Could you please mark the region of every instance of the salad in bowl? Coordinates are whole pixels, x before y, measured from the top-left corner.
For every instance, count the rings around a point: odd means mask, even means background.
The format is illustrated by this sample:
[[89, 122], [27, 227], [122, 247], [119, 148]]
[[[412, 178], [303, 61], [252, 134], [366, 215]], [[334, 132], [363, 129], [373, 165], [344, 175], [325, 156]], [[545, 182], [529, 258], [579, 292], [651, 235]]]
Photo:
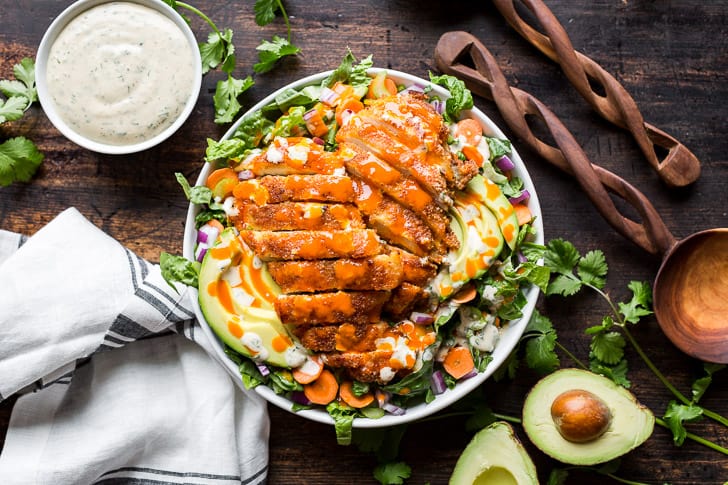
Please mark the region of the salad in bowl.
[[219, 141], [208, 140], [205, 164], [195, 186], [185, 188], [191, 201], [186, 224], [184, 256], [199, 265], [196, 312], [203, 328], [214, 343], [218, 358], [231, 375], [275, 405], [314, 420], [335, 425], [339, 442], [347, 443], [352, 427], [385, 427], [418, 419], [444, 408], [480, 385], [507, 357], [519, 339], [533, 311], [544, 272], [538, 261], [543, 232], [535, 189], [520, 158], [500, 130], [474, 106], [470, 92], [455, 77], [430, 75], [430, 80], [372, 66], [371, 56], [358, 62], [349, 52], [336, 70], [310, 76], [274, 92], [247, 112]]

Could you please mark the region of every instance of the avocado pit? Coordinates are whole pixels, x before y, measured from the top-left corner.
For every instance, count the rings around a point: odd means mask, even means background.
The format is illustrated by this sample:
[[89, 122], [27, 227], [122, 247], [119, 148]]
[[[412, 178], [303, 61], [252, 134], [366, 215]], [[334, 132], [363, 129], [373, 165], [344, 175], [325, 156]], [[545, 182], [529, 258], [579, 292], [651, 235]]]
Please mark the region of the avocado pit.
[[612, 417], [609, 408], [604, 401], [591, 392], [581, 389], [574, 389], [563, 392], [555, 398], [551, 406], [551, 416], [559, 432], [566, 440], [577, 443], [582, 443], [594, 440], [604, 434], [610, 425]]

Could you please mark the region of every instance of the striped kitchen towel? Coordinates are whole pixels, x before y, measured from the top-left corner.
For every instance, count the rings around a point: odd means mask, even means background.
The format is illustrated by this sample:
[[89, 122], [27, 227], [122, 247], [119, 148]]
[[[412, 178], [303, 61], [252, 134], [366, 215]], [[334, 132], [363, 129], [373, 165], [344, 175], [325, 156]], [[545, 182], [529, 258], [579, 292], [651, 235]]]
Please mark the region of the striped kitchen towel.
[[5, 444], [0, 454], [0, 484], [256, 484], [267, 481], [269, 423], [265, 403], [254, 393], [247, 391], [218, 365], [208, 352], [209, 343], [195, 320], [186, 286], [174, 290], [162, 279], [159, 267], [141, 259], [89, 222], [76, 209], [68, 209], [30, 238], [0, 230], [0, 400], [21, 393], [13, 409]]

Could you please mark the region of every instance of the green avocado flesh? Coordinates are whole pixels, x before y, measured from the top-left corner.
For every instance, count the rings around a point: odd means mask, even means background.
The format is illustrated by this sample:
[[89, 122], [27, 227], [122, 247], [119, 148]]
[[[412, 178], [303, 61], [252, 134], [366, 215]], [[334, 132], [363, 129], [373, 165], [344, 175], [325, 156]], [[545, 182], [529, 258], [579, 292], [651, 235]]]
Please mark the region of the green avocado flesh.
[[222, 232], [214, 246], [208, 250], [202, 262], [199, 277], [199, 303], [205, 319], [212, 330], [226, 345], [243, 355], [281, 367], [294, 367], [302, 362], [303, 356], [274, 310], [271, 301], [280, 291], [266, 270], [249, 263], [255, 259], [252, 251], [240, 241], [231, 227]]
[[451, 211], [451, 226], [460, 243], [460, 247], [448, 255], [447, 264], [436, 277], [433, 283], [433, 290], [443, 299], [447, 298], [468, 281], [480, 277], [498, 257], [502, 251], [505, 243], [512, 249], [518, 235], [518, 223], [510, 203], [497, 186], [482, 176], [476, 176], [469, 182], [464, 191], [455, 194], [453, 211]]
[[503, 421], [499, 421], [492, 424], [477, 433], [465, 449], [458, 460], [449, 482], [450, 485], [538, 485], [537, 471], [533, 462], [523, 446], [514, 433], [510, 425]]
[[[605, 377], [580, 369], [561, 369], [545, 377], [536, 384], [526, 398], [523, 408], [523, 426], [530, 440], [546, 454], [564, 463], [578, 465], [592, 465], [607, 462], [624, 454], [640, 445], [651, 436], [656, 418], [649, 409], [641, 405], [629, 391]], [[552, 416], [551, 406], [555, 399], [564, 392], [573, 390], [587, 391], [597, 397], [609, 408], [611, 419], [605, 432], [588, 442], [576, 442], [565, 439], [560, 432]]]

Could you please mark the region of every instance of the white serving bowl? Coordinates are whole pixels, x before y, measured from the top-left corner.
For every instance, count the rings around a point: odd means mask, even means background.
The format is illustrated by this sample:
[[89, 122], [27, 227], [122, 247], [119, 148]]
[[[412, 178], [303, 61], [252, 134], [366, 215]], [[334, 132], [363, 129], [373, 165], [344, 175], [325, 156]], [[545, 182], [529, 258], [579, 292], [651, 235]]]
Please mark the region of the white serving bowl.
[[[123, 2], [136, 4], [153, 9], [172, 21], [184, 36], [193, 61], [193, 84], [185, 105], [171, 124], [161, 132], [145, 140], [127, 144], [113, 144], [94, 140], [77, 132], [61, 116], [49, 91], [48, 80], [46, 73], [51, 49], [58, 36], [71, 21], [79, 15], [92, 8], [103, 4], [114, 3], [113, 0], [78, 0], [57, 16], [46, 31], [40, 43], [36, 57], [36, 84], [40, 103], [49, 120], [66, 138], [83, 147], [96, 152], [108, 154], [125, 154], [138, 152], [160, 144], [178, 130], [190, 115], [198, 99], [201, 85], [201, 57], [195, 36], [183, 18], [176, 11], [160, 0], [123, 0]], [[144, 123], [146, 120], [140, 118], [139, 122]]]
[[[448, 389], [429, 403], [423, 403], [407, 408], [405, 414], [399, 416], [388, 414], [378, 419], [355, 418], [353, 424], [354, 428], [378, 428], [398, 425], [426, 417], [452, 404], [472, 391], [484, 382], [505, 361], [520, 339], [535, 307], [539, 292], [538, 288], [533, 287], [526, 291], [527, 304], [523, 307], [523, 317], [513, 321], [502, 331], [491, 360], [485, 371], [469, 379], [458, 382], [454, 389]], [[514, 174], [521, 178], [530, 194], [528, 206], [535, 218], [534, 227], [537, 232], [535, 243], [543, 244], [543, 227], [537, 194], [530, 177], [522, 160], [514, 148], [510, 156], [515, 165]], [[197, 317], [205, 334], [213, 343], [216, 358], [236, 381], [240, 384], [241, 378], [237, 365], [226, 356], [221, 342], [207, 324], [197, 301], [197, 291], [193, 289], [193, 303]], [[290, 84], [273, 93], [255, 105], [234, 124], [222, 138], [226, 139], [232, 137], [244, 118], [248, 115], [273, 102], [282, 91], [290, 88], [299, 89], [309, 85], [320, 84], [330, 73], [330, 71], [312, 75]], [[197, 234], [195, 226], [195, 217], [199, 211], [198, 205], [190, 204], [187, 215], [183, 246], [183, 255], [193, 261]], [[482, 125], [485, 134], [492, 137], [506, 138], [502, 131], [485, 115], [477, 107], [462, 113], [463, 117], [471, 117], [477, 119]], [[277, 395], [270, 388], [260, 385], [255, 388], [256, 392], [269, 402], [285, 410], [290, 411], [293, 403], [283, 396]], [[388, 74], [397, 84], [427, 86], [430, 82], [402, 72], [386, 69]], [[332, 419], [324, 409], [310, 409], [295, 412], [298, 415], [321, 423], [334, 424]], [[213, 167], [207, 162], [203, 167], [196, 184], [203, 185]], [[443, 99], [449, 98], [448, 92], [439, 86], [432, 85], [433, 92]], [[372, 75], [385, 69], [373, 68], [368, 71]]]

